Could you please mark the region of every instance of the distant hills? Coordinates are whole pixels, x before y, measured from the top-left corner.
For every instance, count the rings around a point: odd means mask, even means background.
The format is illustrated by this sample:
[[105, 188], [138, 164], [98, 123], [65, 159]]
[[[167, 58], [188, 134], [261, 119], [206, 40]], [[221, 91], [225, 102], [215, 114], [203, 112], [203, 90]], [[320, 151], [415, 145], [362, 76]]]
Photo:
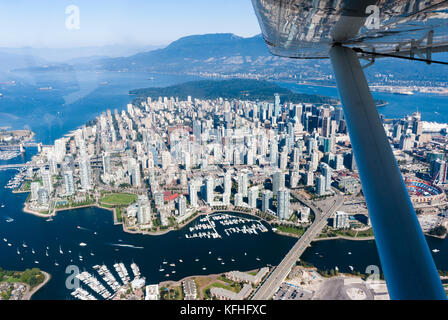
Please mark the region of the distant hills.
[[312, 95], [295, 93], [288, 89], [279, 86], [274, 83], [267, 81], [243, 79], [233, 79], [220, 81], [208, 80], [193, 81], [166, 87], [156, 87], [131, 90], [129, 94], [135, 95], [137, 99], [149, 97], [156, 99], [159, 97], [179, 97], [179, 99], [186, 100], [188, 96], [200, 99], [216, 99], [220, 97], [229, 99], [273, 101], [275, 92], [279, 94], [282, 102], [290, 102], [297, 103], [302, 102], [320, 104], [334, 104], [339, 103], [337, 99], [332, 98], [319, 95]]
[[[107, 52], [98, 49], [96, 54], [72, 59], [64, 64], [48, 62], [37, 67], [37, 62], [24, 64], [28, 71], [45, 71], [68, 70], [71, 65], [77, 70], [99, 70], [178, 74], [198, 75], [208, 77], [247, 77], [268, 80], [280, 80], [311, 81], [322, 84], [335, 84], [332, 69], [329, 60], [306, 60], [282, 58], [270, 54], [261, 35], [245, 38], [228, 33], [218, 34], [194, 35], [181, 38], [160, 49], [150, 50], [124, 57], [103, 57]], [[391, 58], [378, 58], [374, 64], [366, 69], [366, 74], [370, 83], [391, 81], [398, 85], [403, 85], [400, 81], [409, 81], [416, 80], [425, 85], [429, 85], [435, 82], [446, 83], [446, 67], [438, 65], [427, 65], [421, 62], [415, 62]], [[448, 60], [448, 54], [433, 54], [433, 59]], [[16, 67], [15, 63], [9, 65], [7, 59], [3, 59], [3, 65], [7, 66]], [[47, 51], [45, 56], [52, 56]]]

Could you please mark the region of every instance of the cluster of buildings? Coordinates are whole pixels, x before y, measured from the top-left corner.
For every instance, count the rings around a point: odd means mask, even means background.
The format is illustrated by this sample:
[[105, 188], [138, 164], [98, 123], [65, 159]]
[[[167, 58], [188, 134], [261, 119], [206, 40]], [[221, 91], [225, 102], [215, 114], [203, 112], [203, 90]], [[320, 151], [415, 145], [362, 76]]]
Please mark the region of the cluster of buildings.
[[[153, 228], [154, 218], [158, 225], [166, 227], [183, 221], [198, 211], [219, 206], [263, 211], [280, 220], [288, 220], [293, 213], [302, 217], [305, 222], [309, 213], [291, 202], [291, 192], [300, 187], [316, 198], [331, 196], [335, 187], [349, 194], [358, 193], [360, 186], [355, 159], [352, 151], [341, 106], [281, 102], [280, 96], [276, 94], [272, 102], [217, 99], [211, 100], [169, 98], [165, 97], [137, 99], [124, 110], [108, 110], [89, 123], [55, 142], [53, 146], [42, 148], [41, 153], [32, 162], [41, 169], [28, 172], [33, 178], [30, 200], [38, 209], [49, 205], [51, 199], [69, 199], [74, 203], [79, 203], [103, 191], [118, 192], [125, 190], [139, 195], [137, 202], [128, 207], [125, 214], [128, 220], [141, 229]], [[419, 156], [429, 169], [428, 178], [439, 184], [445, 184], [447, 177], [444, 138], [438, 133], [428, 133], [418, 113], [404, 119], [394, 120], [383, 119], [385, 128], [400, 164], [410, 163]]]

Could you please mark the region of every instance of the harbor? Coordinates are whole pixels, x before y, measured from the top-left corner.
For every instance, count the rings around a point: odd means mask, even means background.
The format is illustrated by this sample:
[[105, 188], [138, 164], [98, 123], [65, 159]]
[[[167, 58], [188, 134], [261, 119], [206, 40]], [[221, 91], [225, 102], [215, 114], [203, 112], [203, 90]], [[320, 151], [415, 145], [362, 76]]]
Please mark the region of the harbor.
[[[185, 234], [185, 238], [189, 239], [196, 238], [221, 239], [223, 233], [227, 236], [239, 233], [245, 234], [258, 235], [258, 232], [265, 233], [263, 232], [268, 232], [268, 229], [260, 220], [238, 216], [238, 217], [223, 213], [214, 213], [201, 218], [191, 226], [188, 229], [189, 233]], [[221, 228], [216, 228], [218, 224]]]
[[[99, 298], [106, 300], [114, 299], [118, 294], [122, 294], [128, 290], [130, 283], [130, 279], [129, 274], [124, 263], [120, 262], [114, 264], [114, 269], [120, 280], [120, 283], [106, 265], [94, 265], [93, 268], [101, 279], [96, 278], [92, 273], [85, 271], [75, 276], [87, 287], [95, 293], [89, 293], [86, 289], [79, 287], [72, 291], [71, 295], [77, 299], [82, 300], [96, 300]], [[132, 263], [131, 268], [135, 278], [132, 281], [132, 287], [143, 287], [145, 283], [145, 278], [140, 278], [140, 269], [136, 263]]]

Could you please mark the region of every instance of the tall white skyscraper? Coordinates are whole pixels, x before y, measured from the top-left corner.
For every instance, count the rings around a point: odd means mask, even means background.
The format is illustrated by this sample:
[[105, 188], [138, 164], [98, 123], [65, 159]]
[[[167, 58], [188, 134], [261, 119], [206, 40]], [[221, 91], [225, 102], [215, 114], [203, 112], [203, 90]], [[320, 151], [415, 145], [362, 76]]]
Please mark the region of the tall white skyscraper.
[[279, 190], [280, 189], [285, 187], [285, 175], [282, 171], [278, 170], [273, 174], [272, 181], [272, 188], [273, 193], [277, 193]]
[[248, 196], [248, 203], [249, 207], [254, 208], [256, 208], [257, 204], [257, 200], [259, 192], [258, 187], [259, 186], [254, 186], [250, 188], [249, 187]]
[[107, 153], [106, 152], [103, 156], [103, 173], [106, 174], [110, 174], [110, 155]]
[[285, 220], [289, 218], [290, 214], [290, 194], [288, 189], [286, 188], [282, 188], [278, 191], [277, 196], [277, 215], [280, 219]]
[[194, 181], [190, 181], [189, 186], [189, 195], [190, 205], [197, 208], [198, 204], [197, 189]]
[[85, 190], [90, 190], [91, 188], [91, 173], [90, 158], [87, 156], [83, 156], [79, 161], [79, 169], [80, 173], [81, 187]]
[[53, 186], [51, 173], [47, 170], [43, 169], [41, 169], [41, 175], [43, 186], [48, 192], [50, 195], [52, 191], [53, 190]]
[[243, 200], [243, 195], [240, 193], [236, 193], [234, 197], [234, 205], [237, 206], [242, 207], [244, 205]]
[[232, 182], [232, 178], [230, 172], [227, 172], [224, 176], [224, 193], [226, 193], [231, 194]]
[[180, 197], [179, 195], [177, 202], [178, 212], [179, 216], [183, 216], [186, 212], [186, 200], [184, 196], [182, 194]]
[[239, 175], [238, 188], [238, 193], [241, 193], [245, 198], [248, 194], [248, 177], [247, 173], [242, 173]]
[[316, 194], [320, 196], [325, 195], [326, 193], [326, 185], [325, 178], [323, 175], [319, 175], [316, 179]]
[[64, 171], [63, 175], [63, 179], [65, 190], [66, 195], [73, 195], [75, 192], [75, 186], [74, 182], [73, 173], [71, 170], [66, 170], [68, 171]]
[[273, 196], [273, 193], [269, 190], [264, 190], [262, 193], [262, 210], [263, 212], [267, 212], [270, 207]]
[[214, 181], [213, 177], [208, 177], [206, 180], [205, 184], [206, 192], [206, 197], [205, 201], [209, 204], [212, 204], [214, 200]]

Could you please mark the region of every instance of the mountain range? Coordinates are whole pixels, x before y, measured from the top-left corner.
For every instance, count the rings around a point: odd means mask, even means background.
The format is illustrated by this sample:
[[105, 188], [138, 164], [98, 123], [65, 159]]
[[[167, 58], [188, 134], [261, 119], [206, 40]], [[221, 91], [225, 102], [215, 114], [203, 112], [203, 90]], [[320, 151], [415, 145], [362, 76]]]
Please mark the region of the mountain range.
[[[261, 35], [247, 38], [240, 37], [233, 34], [225, 33], [187, 36], [174, 41], [166, 47], [142, 52], [125, 57], [84, 56], [80, 59], [73, 59], [66, 63], [48, 63], [43, 67], [33, 67], [37, 63], [33, 63], [31, 70], [37, 71], [62, 69], [66, 70], [74, 65], [78, 69], [121, 71], [133, 71], [155, 73], [187, 74], [221, 78], [232, 77], [239, 77], [275, 80], [294, 80], [311, 81], [329, 84], [334, 84], [332, 69], [329, 60], [303, 60], [283, 58], [271, 55], [268, 50]], [[438, 65], [426, 65], [425, 63], [391, 58], [376, 59], [375, 64], [366, 69], [366, 74], [370, 81], [378, 82], [385, 79], [397, 81], [446, 82], [446, 68]], [[447, 60], [448, 54], [435, 54], [433, 59]]]

